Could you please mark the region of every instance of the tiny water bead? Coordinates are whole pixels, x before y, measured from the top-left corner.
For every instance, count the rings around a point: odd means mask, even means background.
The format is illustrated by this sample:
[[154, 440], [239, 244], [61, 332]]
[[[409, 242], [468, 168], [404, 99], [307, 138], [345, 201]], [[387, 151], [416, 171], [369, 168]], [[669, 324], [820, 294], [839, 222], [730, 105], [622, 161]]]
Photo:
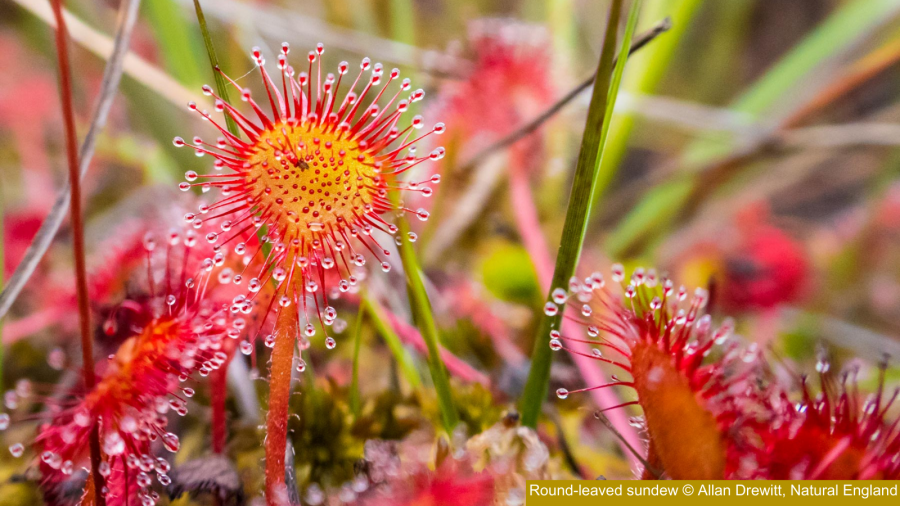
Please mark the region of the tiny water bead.
[[557, 397], [561, 399], [565, 399], [569, 396], [569, 392], [567, 389], [563, 388], [559, 388], [556, 392]]
[[557, 315], [559, 312], [559, 307], [552, 302], [547, 302], [544, 307], [544, 314], [551, 317]]
[[8, 448], [10, 452], [13, 457], [17, 458], [21, 457], [24, 453], [25, 448], [23, 444], [19, 443], [15, 443]]
[[553, 302], [560, 305], [565, 303], [568, 297], [566, 290], [561, 288], [557, 288], [552, 291], [552, 298]]

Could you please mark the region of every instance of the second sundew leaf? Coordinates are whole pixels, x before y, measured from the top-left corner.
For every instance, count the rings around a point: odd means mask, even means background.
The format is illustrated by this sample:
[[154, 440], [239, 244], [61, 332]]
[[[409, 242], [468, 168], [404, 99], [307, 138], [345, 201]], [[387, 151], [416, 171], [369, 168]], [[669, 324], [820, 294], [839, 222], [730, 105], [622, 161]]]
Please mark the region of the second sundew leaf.
[[549, 387], [550, 368], [552, 359], [548, 345], [550, 331], [558, 328], [562, 319], [562, 312], [553, 302], [552, 292], [569, 285], [569, 280], [574, 274], [581, 253], [593, 196], [597, 187], [598, 173], [609, 130], [609, 124], [636, 25], [641, 4], [639, 0], [632, 3], [625, 32], [616, 64], [613, 69], [616, 38], [622, 7], [622, 0], [614, 0], [611, 7], [592, 96], [559, 247], [551, 289], [539, 328], [532, 356], [532, 365], [520, 403], [523, 425], [535, 427]]
[[[900, 12], [900, 4], [893, 0], [856, 0], [838, 9], [783, 57], [731, 104], [731, 109], [758, 119], [785, 100], [787, 95], [796, 89], [811, 72], [849, 47], [884, 21]], [[697, 183], [695, 178], [663, 183], [647, 195], [622, 220], [606, 241], [605, 249], [610, 256], [619, 257], [628, 252], [647, 235], [664, 228], [688, 201]], [[729, 153], [732, 148], [729, 144], [700, 140], [688, 146], [681, 156], [681, 165], [687, 169], [694, 169]], [[651, 210], [665, 208], [662, 214]]]

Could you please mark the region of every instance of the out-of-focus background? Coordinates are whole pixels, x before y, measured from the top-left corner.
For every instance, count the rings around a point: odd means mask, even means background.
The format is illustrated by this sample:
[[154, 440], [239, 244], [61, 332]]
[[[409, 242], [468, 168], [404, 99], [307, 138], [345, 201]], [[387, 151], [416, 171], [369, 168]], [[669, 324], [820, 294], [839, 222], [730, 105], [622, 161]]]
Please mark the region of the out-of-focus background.
[[[835, 369], [861, 363], [860, 385], [875, 386], [875, 365], [890, 353], [889, 379], [896, 377], [900, 345], [900, 6], [896, 0], [646, 0], [637, 32], [641, 34], [668, 16], [673, 27], [629, 59], [600, 173], [600, 182], [579, 271], [607, 270], [612, 261], [654, 267], [686, 285], [710, 287], [715, 317], [734, 317], [739, 334], [797, 372], [809, 372], [826, 356]], [[214, 0], [202, 2], [223, 70], [243, 85], [262, 92], [249, 49], [258, 45], [272, 63], [284, 40], [292, 44], [291, 58], [301, 62], [318, 41], [325, 44], [324, 69], [367, 56], [401, 72], [427, 91], [416, 112], [447, 124], [447, 158], [417, 174], [443, 177], [427, 204], [432, 218], [419, 226], [417, 247], [428, 277], [444, 345], [455, 361], [451, 371], [469, 437], [499, 422], [521, 392], [562, 226], [590, 94], [584, 91], [535, 131], [498, 150], [490, 147], [556, 103], [595, 70], [609, 4], [604, 0], [400, 0], [258, 1]], [[215, 134], [185, 106], [191, 99], [212, 108], [199, 86], [214, 81], [190, 0], [143, 0], [120, 91], [85, 181], [89, 264], [95, 272], [131, 224], [143, 220], [176, 222], [195, 202], [175, 188], [187, 170], [206, 172], [212, 161], [172, 147], [172, 137]], [[2, 204], [4, 278], [12, 274], [65, 179], [65, 156], [49, 5], [45, 0], [0, 0], [0, 197]], [[334, 352], [314, 341], [311, 351], [318, 387], [298, 400], [295, 434], [302, 489], [335, 488], [351, 479], [367, 438], [402, 439], [438, 417], [435, 401], [404, 383], [376, 329], [366, 327], [362, 391], [373, 406], [366, 423], [347, 421], [348, 366], [353, 355], [348, 331]], [[53, 384], [60, 375], [42, 362], [53, 349], [77, 350], [67, 223], [3, 326], [5, 386], [25, 377]], [[542, 433], [559, 474], [630, 476], [630, 465], [604, 427], [591, 417], [590, 397], [571, 403], [549, 402], [550, 420]], [[116, 23], [118, 1], [69, 1], [76, 121], [82, 138], [88, 127]], [[426, 372], [423, 355], [410, 331], [402, 273], [370, 278], [415, 366]], [[245, 424], [230, 447], [249, 484], [258, 455], [252, 423]], [[556, 355], [551, 386], [584, 387], [586, 371]], [[202, 453], [202, 429], [181, 453]], [[348, 305], [340, 317], [352, 323], [355, 315]]]

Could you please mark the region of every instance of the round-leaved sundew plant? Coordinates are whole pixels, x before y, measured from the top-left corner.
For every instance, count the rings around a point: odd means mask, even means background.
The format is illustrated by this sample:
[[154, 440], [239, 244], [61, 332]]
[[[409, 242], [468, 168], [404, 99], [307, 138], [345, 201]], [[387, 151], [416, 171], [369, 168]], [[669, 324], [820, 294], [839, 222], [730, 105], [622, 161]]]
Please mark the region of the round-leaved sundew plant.
[[[702, 313], [708, 297], [705, 290], [697, 289], [690, 299], [684, 286], [676, 289], [671, 280], [658, 278], [654, 270], [636, 269], [627, 283], [623, 266], [617, 264], [612, 267], [612, 279], [622, 290], [608, 288], [601, 273], [594, 273], [582, 282], [573, 277], [568, 291], [558, 288], [544, 310], [552, 313], [568, 301], [574, 310], [569, 316], [585, 329], [585, 336], [565, 336], [556, 330], [551, 332], [550, 348], [589, 357], [619, 369], [631, 377], [623, 379], [614, 374], [610, 383], [571, 391], [560, 387], [556, 393], [562, 400], [577, 392], [620, 386], [634, 389], [637, 399], [609, 409], [638, 404], [644, 414], [634, 421], [645, 428], [649, 442], [643, 478], [648, 479], [666, 476], [676, 479], [720, 479], [737, 475], [748, 457], [755, 457], [757, 437], [756, 410], [762, 394], [751, 378], [758, 356], [755, 345], [743, 350], [731, 338], [732, 324], [727, 322], [713, 331], [710, 316]], [[704, 360], [714, 352], [720, 357], [715, 360]]]
[[850, 372], [842, 373], [839, 385], [828, 372], [830, 364], [821, 359], [817, 365], [821, 387], [821, 393], [814, 397], [811, 393], [806, 378], [802, 378], [802, 398], [797, 402], [791, 402], [783, 392], [776, 396], [774, 410], [777, 415], [765, 437], [765, 456], [759, 467], [759, 478], [767, 479], [842, 480], [894, 480], [900, 478], [900, 419], [889, 419], [888, 412], [898, 395], [898, 389], [886, 397], [883, 391], [884, 379], [883, 370], [876, 393], [863, 399]]
[[[44, 493], [49, 499], [72, 491], [72, 483], [87, 476], [79, 470], [88, 466], [88, 437], [93, 430], [98, 430], [103, 460], [98, 468], [106, 483], [101, 492], [110, 504], [154, 504], [159, 495], [152, 487], [154, 480], [163, 486], [169, 485], [169, 461], [153, 454], [157, 446], [174, 453], [180, 446], [179, 437], [167, 429], [169, 412], [187, 415], [187, 399], [194, 395], [194, 389], [183, 384], [196, 375], [206, 376], [226, 363], [227, 356], [223, 349], [225, 340], [238, 338], [246, 325], [239, 311], [233, 311], [230, 297], [233, 285], [230, 279], [223, 255], [201, 259], [194, 252], [198, 240], [196, 232], [189, 230], [183, 234], [177, 231], [168, 232], [163, 248], [151, 232], [143, 238], [146, 265], [139, 292], [120, 303], [115, 320], [108, 318], [100, 325], [106, 335], [121, 330], [129, 335], [99, 369], [95, 386], [87, 391], [73, 391], [69, 399], [53, 401], [48, 412], [51, 421], [40, 426], [33, 445], [39, 458]], [[86, 480], [85, 498], [95, 493], [92, 480]], [[18, 443], [9, 450], [16, 456], [24, 454], [24, 446]], [[142, 270], [124, 266], [136, 275]]]
[[[222, 199], [184, 217], [197, 227], [215, 217], [219, 227], [207, 232], [206, 239], [217, 249], [232, 242], [236, 251], [251, 256], [246, 275], [249, 301], [263, 285], [274, 281], [277, 287], [264, 318], [274, 315], [266, 444], [266, 492], [268, 504], [280, 504], [285, 497], [284, 459], [294, 342], [301, 330], [306, 337], [314, 336], [317, 322], [326, 335], [326, 346], [333, 349], [335, 342], [326, 329], [336, 320], [336, 311], [328, 301], [359, 281], [354, 271], [365, 264], [367, 250], [385, 272], [390, 270], [389, 251], [376, 240], [374, 231], [396, 234], [399, 228], [389, 221], [391, 212], [409, 212], [426, 221], [428, 211], [407, 209], [392, 192], [400, 190], [431, 196], [439, 175], [420, 181], [403, 181], [398, 176], [425, 161], [442, 159], [445, 150], [439, 146], [423, 157], [416, 154], [416, 144], [428, 136], [445, 132], [442, 122], [420, 133], [425, 124], [422, 116], [415, 116], [408, 125], [399, 123], [412, 104], [424, 98], [424, 90], [412, 90], [409, 79], [401, 79], [396, 68], [386, 74], [382, 65], [363, 58], [356, 78], [346, 77], [351, 68], [347, 62], [339, 63], [336, 75], [321, 70], [322, 43], [309, 53], [306, 71], [297, 73], [288, 63], [289, 46], [285, 42], [277, 59], [280, 79], [273, 79], [265, 67], [265, 59], [257, 47], [251, 53], [259, 69], [265, 91], [268, 113], [251, 96], [250, 91], [222, 74], [252, 108], [253, 120], [216, 95], [211, 86], [203, 86], [203, 92], [215, 98], [215, 109], [236, 123], [244, 138], [234, 135], [193, 102], [188, 106], [216, 126], [222, 135], [212, 144], [195, 137], [191, 143], [176, 137], [175, 146], [190, 146], [198, 155], [209, 154], [215, 158], [213, 173], [200, 175], [190, 170], [180, 188], [186, 191], [196, 186], [221, 189]], [[257, 236], [261, 238], [254, 252], [247, 249]]]

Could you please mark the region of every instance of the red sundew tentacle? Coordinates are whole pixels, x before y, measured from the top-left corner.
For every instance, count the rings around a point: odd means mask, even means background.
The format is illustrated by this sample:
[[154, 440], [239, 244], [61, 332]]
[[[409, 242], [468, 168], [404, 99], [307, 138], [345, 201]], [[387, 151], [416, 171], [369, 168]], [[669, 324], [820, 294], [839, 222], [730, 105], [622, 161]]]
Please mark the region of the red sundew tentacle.
[[332, 98], [329, 103], [326, 115], [330, 117], [333, 111], [334, 102], [336, 101], [342, 80], [343, 76], [347, 72], [348, 68], [348, 63], [344, 61], [339, 64], [338, 69], [338, 76], [337, 81], [333, 89]]
[[371, 64], [369, 57], [365, 57], [361, 62], [360, 67], [360, 71], [348, 91], [338, 111], [338, 116], [340, 121], [344, 121], [344, 114], [346, 107], [359, 100], [353, 90], [355, 89], [364, 72], [368, 69]]
[[612, 383], [579, 389], [577, 390], [567, 391], [568, 395], [596, 390], [604, 388], [619, 386], [633, 387], [635, 385], [631, 382], [614, 382]]
[[284, 105], [284, 101], [269, 73], [267, 72], [263, 63], [258, 55], [259, 49], [253, 50], [257, 63], [258, 67], [262, 76], [263, 82], [272, 111], [274, 122], [277, 123], [285, 116]]
[[597, 360], [597, 361], [605, 363], [618, 367], [624, 371], [631, 372], [630, 366], [626, 364], [612, 360], [594, 355], [585, 353], [562, 346], [558, 349], [564, 350], [572, 354], [583, 356]]
[[[214, 98], [218, 106], [220, 103], [223, 108], [222, 112], [227, 116], [234, 120], [237, 125], [249, 138], [251, 143], [256, 141], [259, 135], [265, 131], [257, 125], [229, 103], [223, 100], [213, 92], [209, 85], [204, 85], [203, 89], [204, 93]], [[223, 130], [217, 123], [216, 125], [225, 136], [233, 144], [241, 147], [250, 148], [253, 144], [246, 143], [232, 134], [226, 129]], [[243, 92], [243, 89], [236, 85], [238, 91]]]
[[403, 113], [398, 109], [385, 118], [379, 123], [373, 121], [370, 126], [358, 133], [358, 135], [361, 139], [370, 144], [376, 150], [382, 149], [395, 140], [389, 135], [392, 130]]
[[615, 351], [621, 355], [625, 358], [629, 358], [631, 356], [630, 352], [615, 346], [607, 342], [591, 340], [572, 338], [560, 335], [557, 338], [567, 341], [593, 345], [606, 347], [611, 349]]
[[623, 408], [629, 406], [636, 405], [640, 404], [636, 401], [630, 401], [613, 406], [598, 410], [597, 409], [597, 413], [602, 413], [613, 410]]

